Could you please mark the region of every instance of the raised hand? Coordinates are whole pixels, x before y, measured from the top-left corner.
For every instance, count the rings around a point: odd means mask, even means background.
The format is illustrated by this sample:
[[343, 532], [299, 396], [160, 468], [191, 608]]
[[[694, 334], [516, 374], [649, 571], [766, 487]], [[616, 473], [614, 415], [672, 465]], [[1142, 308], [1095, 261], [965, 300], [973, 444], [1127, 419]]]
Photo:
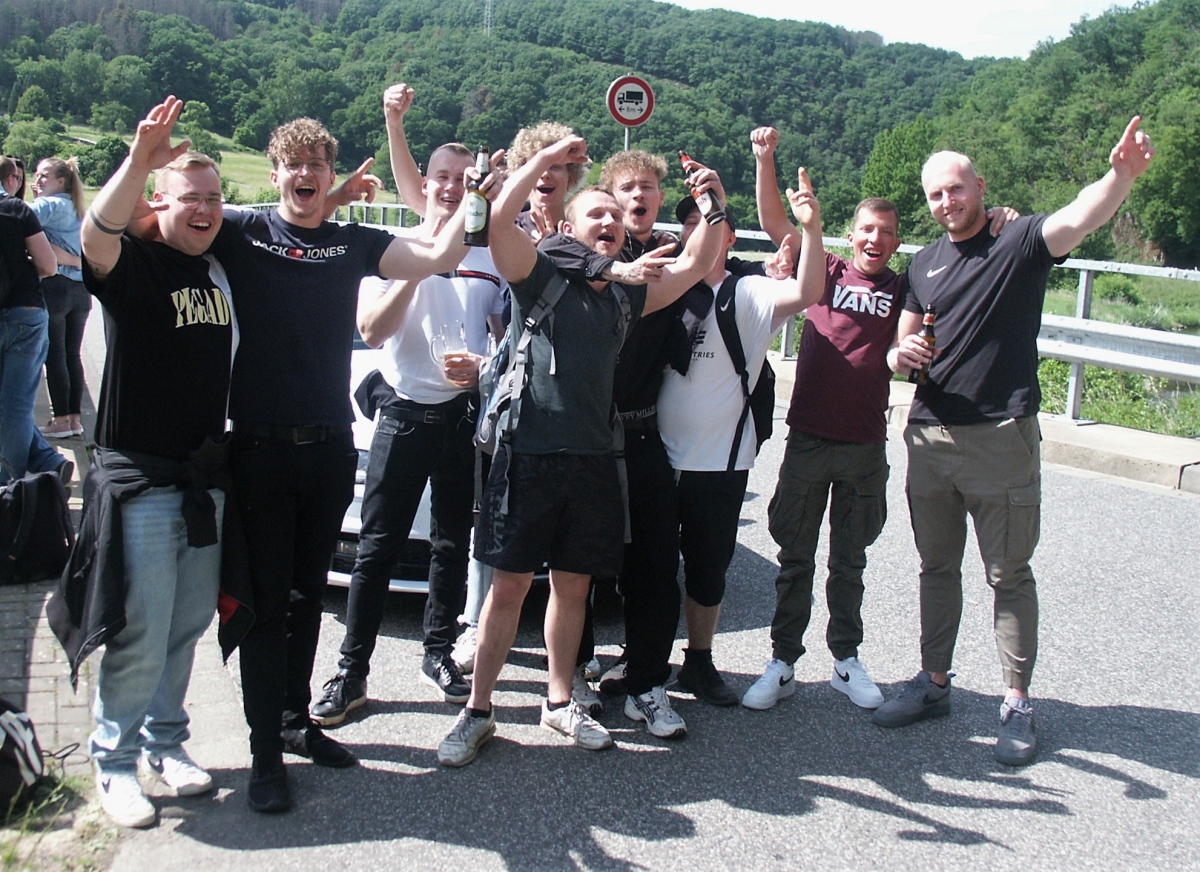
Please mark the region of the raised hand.
[[386, 89], [383, 96], [383, 103], [385, 114], [385, 118], [388, 123], [402, 123], [404, 117], [413, 102], [416, 93], [407, 83], [400, 83], [391, 86]]
[[779, 142], [780, 134], [774, 127], [765, 126], [754, 129], [751, 134], [752, 151], [756, 158], [769, 157], [773, 155]]
[[1127, 126], [1119, 141], [1110, 153], [1110, 163], [1117, 176], [1130, 180], [1135, 179], [1144, 173], [1155, 153], [1155, 149], [1151, 146], [1149, 134], [1139, 129], [1142, 116], [1134, 116]]
[[799, 167], [797, 173], [797, 185], [796, 189], [788, 188], [786, 193], [793, 215], [798, 223], [805, 229], [820, 232], [820, 206], [813, 190], [812, 184], [805, 168]]
[[184, 105], [183, 101], [171, 95], [152, 108], [145, 119], [138, 124], [130, 150], [130, 161], [132, 166], [148, 172], [161, 168], [186, 152], [190, 146], [190, 141], [186, 139], [173, 148], [170, 142], [171, 134]]
[[662, 279], [664, 268], [675, 263], [676, 259], [668, 255], [676, 249], [675, 243], [670, 243], [647, 252], [633, 262], [627, 263], [616, 262], [609, 269], [615, 280], [628, 284], [648, 284], [657, 282]]

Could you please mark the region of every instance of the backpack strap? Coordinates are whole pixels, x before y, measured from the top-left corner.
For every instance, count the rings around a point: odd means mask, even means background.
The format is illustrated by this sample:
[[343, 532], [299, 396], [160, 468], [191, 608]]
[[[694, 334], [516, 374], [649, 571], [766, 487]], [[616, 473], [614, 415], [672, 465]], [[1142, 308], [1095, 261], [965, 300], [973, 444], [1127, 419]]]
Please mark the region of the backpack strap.
[[727, 465], [727, 471], [734, 471], [745, 426], [750, 410], [749, 399], [751, 394], [745, 356], [737, 326], [735, 305], [736, 287], [740, 277], [731, 274], [722, 283], [718, 290], [715, 302], [716, 320], [722, 337], [735, 371], [739, 375], [743, 391], [744, 400], [734, 437]]
[[519, 419], [521, 397], [525, 385], [529, 356], [528, 350], [537, 327], [550, 316], [554, 307], [564, 293], [569, 283], [568, 278], [561, 273], [556, 273], [555, 280], [548, 284], [522, 323], [522, 331], [516, 347], [512, 369], [512, 388], [507, 426], [499, 438], [503, 438], [515, 430]]

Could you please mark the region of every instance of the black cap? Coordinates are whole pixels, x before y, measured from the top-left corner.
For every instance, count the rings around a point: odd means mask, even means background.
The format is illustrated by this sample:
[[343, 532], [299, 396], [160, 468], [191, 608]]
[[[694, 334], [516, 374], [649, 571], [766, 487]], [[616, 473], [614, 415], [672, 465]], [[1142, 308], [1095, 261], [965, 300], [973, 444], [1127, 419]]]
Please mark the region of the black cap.
[[[691, 212], [699, 208], [694, 198], [690, 195], [685, 195], [678, 203], [675, 208], [675, 215], [678, 223], [683, 224]], [[731, 229], [736, 230], [736, 222], [732, 208], [727, 205], [725, 206], [726, 219]]]

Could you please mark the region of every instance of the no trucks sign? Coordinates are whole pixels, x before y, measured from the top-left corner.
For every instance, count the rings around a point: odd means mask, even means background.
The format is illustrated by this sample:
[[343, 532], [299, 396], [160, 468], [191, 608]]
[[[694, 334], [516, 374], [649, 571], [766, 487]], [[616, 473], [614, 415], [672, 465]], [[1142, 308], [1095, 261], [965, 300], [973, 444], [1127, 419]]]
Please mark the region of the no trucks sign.
[[613, 81], [607, 92], [607, 105], [611, 114], [617, 122], [628, 128], [638, 126], [649, 120], [654, 108], [654, 95], [650, 86], [645, 80], [628, 74]]

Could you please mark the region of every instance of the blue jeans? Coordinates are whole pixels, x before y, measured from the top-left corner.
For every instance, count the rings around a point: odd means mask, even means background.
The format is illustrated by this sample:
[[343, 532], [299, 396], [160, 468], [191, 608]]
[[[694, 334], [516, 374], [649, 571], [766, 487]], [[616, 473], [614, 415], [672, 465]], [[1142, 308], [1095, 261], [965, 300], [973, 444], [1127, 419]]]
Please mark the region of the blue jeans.
[[44, 308], [0, 308], [0, 457], [7, 465], [0, 464], [0, 484], [23, 476], [28, 472], [52, 471], [58, 469], [65, 459], [45, 441], [34, 423], [34, 404], [48, 347], [48, 315]]
[[[157, 752], [178, 747], [189, 738], [189, 719], [183, 705], [191, 674], [196, 644], [215, 614], [219, 585], [221, 546], [189, 547], [181, 509], [183, 492], [173, 487], [150, 489], [121, 506], [126, 584], [126, 627], [107, 644], [100, 666], [94, 716], [96, 727], [89, 740], [89, 751], [102, 771], [133, 770], [143, 750]], [[212, 490], [220, 530], [225, 493]]]

